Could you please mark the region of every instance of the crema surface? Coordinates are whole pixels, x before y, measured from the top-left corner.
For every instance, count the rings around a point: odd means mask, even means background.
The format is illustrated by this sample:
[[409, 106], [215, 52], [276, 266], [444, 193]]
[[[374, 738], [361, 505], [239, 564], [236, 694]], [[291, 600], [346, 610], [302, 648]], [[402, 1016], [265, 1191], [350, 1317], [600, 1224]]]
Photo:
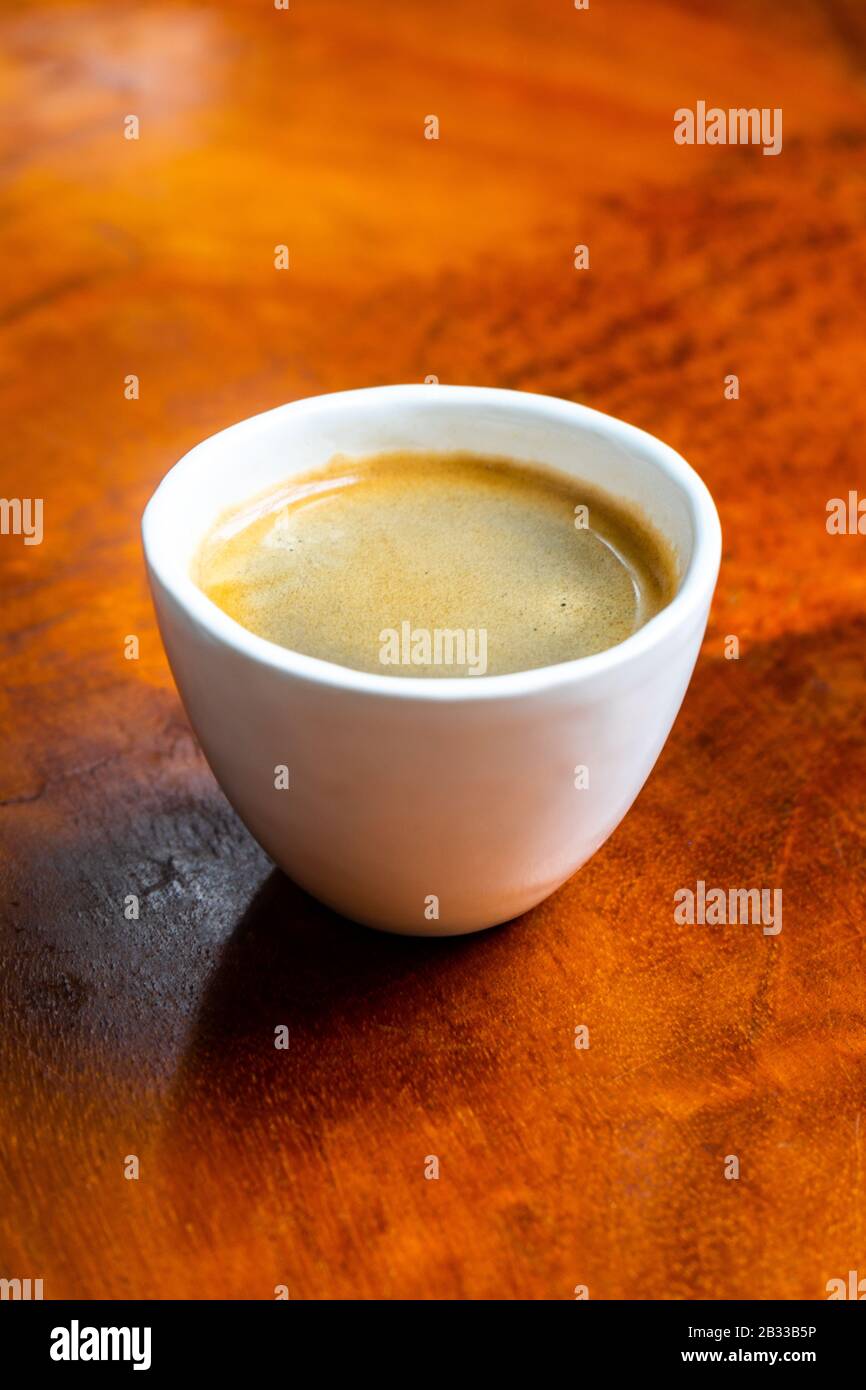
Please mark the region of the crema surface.
[[612, 499], [565, 476], [522, 463], [463, 454], [405, 453], [362, 458], [336, 457], [325, 469], [296, 477], [224, 514], [207, 535], [196, 557], [193, 577], [210, 599], [245, 628], [281, 646], [359, 670], [400, 677], [485, 676], [542, 667], [598, 652], [628, 638], [672, 598], [676, 588], [674, 560], [652, 529]]

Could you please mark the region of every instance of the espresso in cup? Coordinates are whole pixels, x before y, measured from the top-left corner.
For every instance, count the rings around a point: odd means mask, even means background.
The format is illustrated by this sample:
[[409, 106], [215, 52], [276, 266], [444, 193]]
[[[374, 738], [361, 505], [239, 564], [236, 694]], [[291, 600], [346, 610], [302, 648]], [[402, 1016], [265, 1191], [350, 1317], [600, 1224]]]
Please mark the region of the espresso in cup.
[[219, 516], [199, 547], [193, 566], [194, 581], [217, 606], [251, 632], [288, 649], [362, 671], [407, 678], [498, 675], [553, 665], [602, 651], [630, 637], [674, 597], [677, 585], [676, 563], [668, 545], [639, 513], [574, 478], [535, 465], [467, 453], [403, 452], [356, 458], [337, 456], [323, 469], [295, 476]]
[[[427, 936], [462, 934], [515, 918], [546, 898], [605, 844], [645, 784], [676, 718], [701, 646], [719, 566], [722, 536], [712, 498], [698, 476], [674, 450], [638, 429], [572, 402], [515, 391], [416, 384], [345, 392], [292, 402], [234, 426], [197, 445], [160, 483], [143, 517], [144, 554], [162, 636], [183, 703], [208, 763], [235, 810], [262, 848], [300, 887], [343, 915], [387, 931]], [[487, 628], [487, 662], [454, 666], [436, 662], [435, 629]], [[480, 650], [443, 639], [439, 655], [480, 656]], [[206, 597], [196, 579], [245, 624], [236, 622]], [[613, 642], [600, 656], [561, 660]], [[596, 546], [608, 569], [587, 563]], [[293, 468], [323, 471], [287, 478]], [[634, 640], [617, 640], [644, 622]], [[402, 459], [382, 457], [399, 446]]]

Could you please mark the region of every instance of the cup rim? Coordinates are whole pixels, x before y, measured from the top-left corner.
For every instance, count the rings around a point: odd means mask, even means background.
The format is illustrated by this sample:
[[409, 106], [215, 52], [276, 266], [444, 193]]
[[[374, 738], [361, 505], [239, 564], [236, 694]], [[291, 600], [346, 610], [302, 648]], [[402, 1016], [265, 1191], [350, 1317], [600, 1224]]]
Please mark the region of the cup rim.
[[[395, 699], [446, 702], [515, 698], [588, 682], [634, 663], [699, 614], [712, 595], [721, 559], [721, 526], [713, 498], [699, 475], [676, 451], [646, 431], [586, 405], [538, 393], [497, 388], [418, 384], [369, 387], [302, 398], [257, 414], [206, 438], [183, 456], [161, 480], [144, 509], [141, 526], [145, 560], [151, 573], [189, 618], [215, 640], [257, 664], [333, 690]], [[360, 671], [285, 648], [246, 629], [209, 599], [192, 579], [187, 562], [176, 559], [160, 542], [160, 514], [167, 505], [168, 480], [199, 467], [211, 444], [231, 434], [261, 427], [269, 418], [319, 408], [324, 401], [337, 410], [363, 397], [399, 402], [474, 402], [479, 407], [542, 408], [550, 417], [595, 431], [654, 462], [678, 487], [687, 503], [693, 538], [692, 553], [676, 594], [666, 606], [627, 639], [598, 653], [547, 666], [512, 673], [474, 677], [395, 677]]]

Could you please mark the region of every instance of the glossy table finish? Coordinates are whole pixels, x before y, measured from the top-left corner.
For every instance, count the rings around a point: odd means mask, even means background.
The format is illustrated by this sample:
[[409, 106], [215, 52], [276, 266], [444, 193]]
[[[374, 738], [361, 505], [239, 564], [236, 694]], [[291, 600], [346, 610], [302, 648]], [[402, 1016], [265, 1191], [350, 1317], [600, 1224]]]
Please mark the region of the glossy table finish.
[[[824, 1298], [827, 1279], [866, 1269], [863, 1204], [866, 537], [827, 534], [826, 501], [865, 487], [862, 307], [866, 279], [866, 23], [854, 3], [730, 4], [711, 16], [697, 3], [430, 5], [293, 4], [283, 13], [264, 4], [15, 6], [0, 18], [4, 114], [0, 398], [4, 427], [3, 496], [44, 498], [44, 543], [1, 535], [3, 666], [0, 766], [0, 1277], [43, 1277], [46, 1297], [271, 1297], [282, 1283], [294, 1298], [571, 1298], [580, 1284], [595, 1298]], [[298, 395], [427, 377], [551, 392], [613, 412], [666, 438], [697, 467], [718, 500], [726, 540], [721, 579], [702, 655], [674, 733], [635, 808], [597, 856], [546, 904], [504, 929], [456, 941], [393, 940], [333, 917], [274, 870], [229, 809], [193, 740], [166, 667], [144, 582], [137, 521], [154, 484], [189, 445], [235, 420]], [[784, 109], [784, 150], [674, 145], [673, 111], [697, 101]], [[697, 884], [783, 889], [784, 930], [676, 924], [673, 895]], [[574, 270], [575, 245], [590, 247], [590, 269]], [[123, 138], [127, 115], [139, 115], [140, 139]], [[439, 141], [423, 138], [428, 114], [440, 118]], [[273, 269], [279, 244], [290, 247], [290, 269]], [[290, 1027], [289, 1050], [273, 1047], [278, 1025]], [[139, 1157], [139, 1180], [123, 1177], [127, 1155]], [[725, 399], [727, 375], [739, 376], [740, 399]]]

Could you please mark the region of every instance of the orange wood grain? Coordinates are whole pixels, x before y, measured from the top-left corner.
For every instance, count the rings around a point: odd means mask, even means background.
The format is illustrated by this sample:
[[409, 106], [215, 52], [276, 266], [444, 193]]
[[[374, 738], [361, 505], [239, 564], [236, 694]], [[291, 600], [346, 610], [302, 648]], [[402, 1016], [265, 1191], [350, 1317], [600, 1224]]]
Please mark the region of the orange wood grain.
[[[223, 3], [15, 5], [0, 17], [3, 166], [0, 398], [4, 428], [3, 495], [44, 497], [45, 543], [1, 535], [4, 738], [0, 744], [0, 1276], [43, 1277], [46, 1297], [269, 1297], [284, 1282], [294, 1298], [570, 1298], [579, 1282], [596, 1298], [824, 1298], [827, 1279], [866, 1268], [864, 1148], [864, 978], [866, 537], [827, 536], [826, 499], [865, 487], [862, 313], [866, 272], [866, 25], [855, 0], [787, 5], [670, 3], [417, 4]], [[429, 942], [384, 938], [336, 918], [276, 873], [228, 808], [193, 741], [162, 655], [141, 568], [137, 521], [156, 480], [193, 442], [241, 417], [299, 395], [433, 375], [443, 380], [549, 391], [608, 410], [663, 436], [695, 463], [718, 499], [727, 548], [705, 648], [670, 743], [634, 809], [598, 855], [548, 902], [516, 923], [471, 939]], [[784, 153], [674, 146], [672, 111], [697, 101], [784, 108]], [[672, 894], [696, 883], [783, 887], [784, 931], [676, 926]], [[590, 271], [573, 270], [574, 244], [590, 245]], [[140, 141], [122, 139], [126, 114], [140, 115]], [[724, 1155], [739, 1155], [741, 1180], [724, 1181]], [[291, 270], [272, 269], [277, 243], [290, 246]], [[124, 1156], [140, 1156], [140, 1181], [123, 1179]], [[140, 921], [123, 917], [128, 893], [142, 896]], [[438, 114], [441, 140], [423, 140], [423, 119]], [[741, 400], [723, 399], [728, 372], [740, 377]], [[440, 1157], [440, 1181], [423, 1180], [427, 1154]], [[140, 636], [140, 660], [124, 660], [124, 637]], [[289, 1052], [272, 1047], [279, 1023], [291, 1028]], [[140, 376], [140, 400], [123, 399], [128, 373]], [[727, 634], [741, 640], [740, 661], [723, 659]], [[579, 1023], [590, 1028], [589, 1051], [572, 1047]]]

